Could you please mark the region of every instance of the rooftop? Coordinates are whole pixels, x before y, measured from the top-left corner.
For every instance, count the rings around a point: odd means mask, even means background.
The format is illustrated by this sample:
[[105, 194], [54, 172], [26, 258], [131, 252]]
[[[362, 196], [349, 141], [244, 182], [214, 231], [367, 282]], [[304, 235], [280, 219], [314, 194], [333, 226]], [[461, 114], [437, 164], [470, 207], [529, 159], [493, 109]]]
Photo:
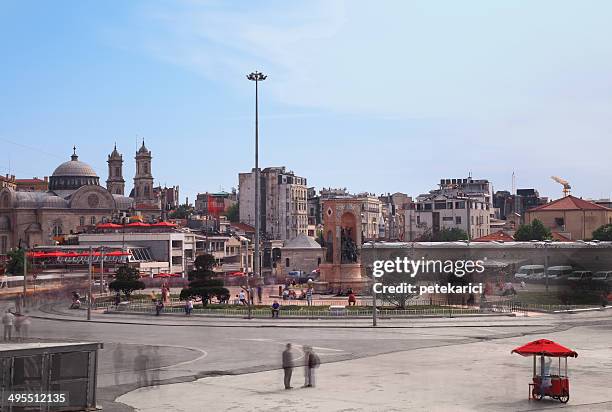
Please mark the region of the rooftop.
[[561, 198], [549, 203], [527, 210], [527, 212], [538, 211], [560, 211], [583, 210], [612, 211], [612, 209], [602, 206], [592, 202], [581, 199], [571, 195]]

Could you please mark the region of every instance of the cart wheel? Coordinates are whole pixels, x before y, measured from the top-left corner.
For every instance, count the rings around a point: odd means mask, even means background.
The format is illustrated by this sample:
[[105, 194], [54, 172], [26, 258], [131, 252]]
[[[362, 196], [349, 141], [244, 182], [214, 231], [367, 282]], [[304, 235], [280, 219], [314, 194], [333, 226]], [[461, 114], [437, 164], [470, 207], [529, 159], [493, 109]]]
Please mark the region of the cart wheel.
[[560, 402], [565, 403], [567, 403], [569, 400], [569, 393], [567, 391], [563, 391], [563, 394], [558, 398]]
[[534, 387], [532, 390], [532, 397], [534, 400], [538, 400], [538, 401], [542, 399], [543, 397], [544, 396], [540, 393], [538, 388]]

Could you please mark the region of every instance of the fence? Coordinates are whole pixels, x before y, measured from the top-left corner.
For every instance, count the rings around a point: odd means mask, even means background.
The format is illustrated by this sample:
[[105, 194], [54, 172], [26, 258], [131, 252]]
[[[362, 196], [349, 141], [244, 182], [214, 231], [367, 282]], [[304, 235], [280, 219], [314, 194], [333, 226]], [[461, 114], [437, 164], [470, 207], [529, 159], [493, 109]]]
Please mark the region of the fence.
[[[496, 304], [481, 307], [441, 306], [417, 305], [404, 309], [395, 309], [383, 308], [377, 309], [377, 313], [380, 318], [425, 317], [450, 317], [496, 313], [503, 314], [513, 313], [516, 308], [510, 305]], [[280, 308], [280, 318], [368, 318], [372, 317], [372, 306], [364, 306], [347, 307], [343, 305], [331, 308], [327, 304], [307, 307], [301, 306], [297, 308], [290, 307]], [[103, 308], [108, 313], [121, 312], [155, 314], [155, 305], [151, 302], [140, 301], [122, 305], [116, 307], [108, 302], [97, 304], [95, 308]], [[192, 314], [215, 317], [248, 317], [248, 307], [230, 307], [228, 308], [194, 308]], [[272, 313], [270, 308], [253, 307], [251, 311], [251, 318], [270, 318]], [[181, 314], [185, 312], [182, 304], [176, 306], [175, 301], [165, 306], [162, 313], [172, 313]]]

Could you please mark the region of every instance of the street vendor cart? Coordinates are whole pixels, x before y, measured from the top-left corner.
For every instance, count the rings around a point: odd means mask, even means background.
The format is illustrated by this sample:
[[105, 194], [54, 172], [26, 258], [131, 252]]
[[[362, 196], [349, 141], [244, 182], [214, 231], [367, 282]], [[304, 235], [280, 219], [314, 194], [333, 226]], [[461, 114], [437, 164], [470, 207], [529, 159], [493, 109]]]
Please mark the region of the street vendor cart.
[[[533, 356], [533, 374], [532, 381], [529, 385], [529, 397], [539, 401], [546, 396], [556, 399], [563, 403], [569, 402], [569, 380], [567, 372], [567, 358], [579, 356], [576, 352], [557, 343], [546, 339], [540, 339], [514, 349], [511, 353], [516, 353], [526, 357]], [[558, 369], [553, 366], [552, 358], [558, 358]], [[538, 357], [540, 360], [540, 366], [538, 375], [537, 362]], [[557, 369], [557, 373], [553, 375], [553, 369]], [[564, 368], [562, 368], [562, 357], [564, 360]]]

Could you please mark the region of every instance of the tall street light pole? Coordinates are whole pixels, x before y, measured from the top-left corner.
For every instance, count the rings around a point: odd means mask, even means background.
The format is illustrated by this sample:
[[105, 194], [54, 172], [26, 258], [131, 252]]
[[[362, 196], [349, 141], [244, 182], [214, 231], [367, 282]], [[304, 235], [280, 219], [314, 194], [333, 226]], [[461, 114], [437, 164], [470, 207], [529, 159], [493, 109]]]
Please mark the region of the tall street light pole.
[[256, 71], [247, 75], [247, 79], [255, 82], [255, 224], [254, 247], [254, 276], [261, 278], [259, 253], [260, 243], [260, 215], [259, 211], [260, 207], [260, 173], [258, 161], [259, 156], [258, 149], [259, 140], [258, 133], [258, 83], [266, 79], [268, 77], [262, 73]]

